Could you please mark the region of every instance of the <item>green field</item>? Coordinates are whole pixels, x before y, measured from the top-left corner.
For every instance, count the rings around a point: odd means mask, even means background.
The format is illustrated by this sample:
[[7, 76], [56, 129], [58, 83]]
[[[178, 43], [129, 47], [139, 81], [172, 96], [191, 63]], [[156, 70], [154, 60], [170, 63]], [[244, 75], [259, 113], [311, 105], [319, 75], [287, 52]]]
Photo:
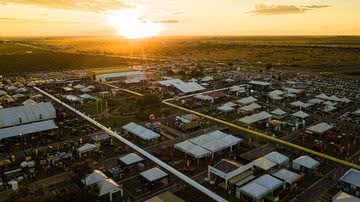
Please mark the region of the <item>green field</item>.
[[[336, 37], [329, 36], [325, 37], [315, 36], [300, 36], [266, 37], [244, 36], [242, 37], [158, 37], [147, 39], [141, 39], [133, 40], [116, 37], [73, 37], [33, 39], [22, 40], [18, 39], [18, 43], [29, 44], [45, 49], [53, 51], [53, 54], [47, 55], [43, 55], [27, 54], [34, 57], [29, 58], [24, 55], [18, 58], [19, 62], [13, 63], [15, 58], [7, 57], [9, 58], [0, 57], [0, 65], [9, 68], [17, 68], [24, 69], [24, 65], [30, 67], [26, 71], [41, 70], [39, 69], [47, 70], [55, 66], [61, 69], [75, 69], [89, 67], [99, 67], [123, 64], [124, 59], [108, 58], [100, 55], [143, 56], [154, 58], [190, 59], [195, 60], [224, 61], [222, 62], [237, 61], [259, 66], [264, 66], [271, 62], [275, 68], [290, 69], [298, 71], [307, 70], [318, 72], [333, 72], [345, 75], [360, 76], [360, 37], [356, 36]], [[13, 48], [16, 52], [19, 47], [8, 47], [11, 51]], [[42, 57], [50, 57], [55, 59], [50, 61]], [[6, 47], [1, 49], [0, 54], [6, 51]], [[101, 54], [97, 56], [89, 56], [86, 54]], [[41, 61], [35, 63], [31, 60]], [[20, 69], [13, 69], [17, 71]]]

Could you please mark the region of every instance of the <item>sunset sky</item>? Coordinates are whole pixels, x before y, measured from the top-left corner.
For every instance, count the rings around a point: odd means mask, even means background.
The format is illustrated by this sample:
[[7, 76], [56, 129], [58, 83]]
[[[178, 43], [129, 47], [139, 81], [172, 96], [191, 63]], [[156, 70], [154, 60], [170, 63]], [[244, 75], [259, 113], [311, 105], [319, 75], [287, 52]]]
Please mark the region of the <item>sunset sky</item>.
[[64, 36], [95, 35], [119, 35], [134, 38], [153, 36], [215, 35], [360, 35], [360, 0], [76, 0], [0, 0], [0, 36]]

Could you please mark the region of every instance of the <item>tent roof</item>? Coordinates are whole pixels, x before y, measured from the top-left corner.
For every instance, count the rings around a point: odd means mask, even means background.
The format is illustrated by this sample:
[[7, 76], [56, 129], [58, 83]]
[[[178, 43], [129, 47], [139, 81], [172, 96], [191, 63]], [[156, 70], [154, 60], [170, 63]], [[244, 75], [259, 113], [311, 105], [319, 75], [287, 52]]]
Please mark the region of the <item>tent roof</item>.
[[249, 84], [263, 86], [270, 86], [271, 84], [271, 83], [260, 81], [255, 81], [253, 80], [249, 82]]
[[305, 156], [301, 156], [294, 160], [293, 159], [293, 163], [300, 165], [309, 169], [313, 169], [320, 165], [320, 163], [312, 158], [306, 155]]
[[251, 104], [240, 108], [241, 110], [246, 111], [253, 111], [253, 110], [261, 108], [262, 107], [258, 104], [254, 102], [254, 103]]
[[189, 141], [186, 141], [179, 143], [175, 145], [175, 148], [196, 158], [201, 158], [207, 156], [211, 154], [211, 152], [197, 145], [192, 143]]
[[243, 140], [237, 137], [224, 133], [220, 131], [214, 131], [209, 133], [193, 138], [189, 140], [190, 142], [203, 148], [212, 152], [216, 152], [235, 145], [243, 141]]
[[26, 124], [10, 127], [0, 129], [0, 139], [8, 138], [13, 137], [20, 135], [32, 134], [33, 133], [41, 132], [58, 128], [53, 120], [46, 120], [48, 121], [37, 122]]
[[249, 116], [246, 116], [238, 120], [241, 122], [246, 124], [250, 124], [258, 122], [264, 120], [268, 119], [272, 117], [273, 116], [268, 113], [264, 111], [256, 114], [253, 114]]
[[26, 105], [33, 105], [38, 103], [31, 99], [29, 99], [25, 101], [21, 104]]
[[296, 101], [289, 104], [296, 107], [306, 108], [312, 105], [313, 104], [307, 103], [305, 103], [301, 101]]
[[96, 146], [95, 144], [91, 144], [87, 143], [77, 149], [79, 153], [83, 153], [94, 150], [95, 148], [96, 150]]
[[189, 82], [187, 83], [179, 79], [172, 79], [170, 80], [164, 80], [157, 82], [160, 84], [164, 86], [172, 86], [174, 87], [183, 93], [188, 93], [200, 91], [205, 90], [206, 89], [197, 83], [193, 82]]
[[340, 191], [332, 198], [332, 202], [360, 202], [360, 199], [359, 198], [342, 191]]
[[302, 111], [299, 111], [292, 114], [292, 116], [293, 116], [304, 119], [305, 118], [309, 117], [309, 114], [306, 113]]
[[46, 102], [46, 103], [41, 102], [33, 105], [27, 105], [9, 108], [2, 109], [0, 112], [0, 128], [13, 126], [23, 124], [39, 121], [45, 120], [52, 119], [56, 118], [56, 111], [54, 107], [50, 102]]
[[270, 113], [272, 114], [280, 116], [284, 115], [288, 112], [283, 111], [283, 110], [279, 108], [274, 110]]
[[347, 171], [340, 179], [340, 181], [346, 182], [353, 185], [357, 187], [360, 187], [360, 171], [353, 169], [351, 169]]
[[311, 133], [322, 134], [333, 128], [334, 127], [324, 122], [317, 124], [306, 129], [306, 132]]
[[128, 124], [123, 126], [122, 128], [127, 131], [137, 136], [142, 139], [147, 141], [149, 140], [156, 139], [160, 137], [160, 135], [142, 126], [132, 122]]
[[289, 161], [289, 158], [286, 156], [280, 153], [275, 151], [276, 152], [272, 152], [264, 156], [264, 158], [273, 162], [279, 165], [281, 165]]
[[119, 185], [111, 179], [105, 179], [99, 182], [98, 181], [99, 196], [102, 196], [106, 194], [115, 193], [119, 191], [120, 191]]
[[185, 201], [174, 194], [168, 191], [163, 193], [162, 193], [150, 199], [145, 201], [146, 202], [185, 202]]
[[259, 199], [265, 196], [270, 192], [273, 191], [283, 184], [284, 182], [278, 179], [267, 174], [264, 175], [252, 181], [246, 185], [240, 188], [240, 191], [248, 195], [249, 195], [255, 199]]
[[242, 98], [242, 99], [235, 101], [237, 102], [244, 105], [247, 104], [249, 104], [257, 101], [257, 99], [251, 96], [250, 97]]
[[155, 167], [153, 168], [152, 168], [146, 171], [140, 173], [140, 175], [146, 179], [146, 180], [150, 182], [154, 182], [155, 181], [163, 178], [168, 176], [168, 174], [160, 169], [156, 167]]
[[254, 166], [255, 166], [261, 169], [266, 171], [269, 170], [275, 166], [276, 166], [276, 163], [273, 162], [263, 157], [261, 157], [257, 159], [252, 162]]
[[128, 154], [118, 159], [126, 165], [128, 166], [131, 165], [138, 163], [144, 160], [143, 158], [138, 155], [134, 153], [129, 153], [131, 154]]
[[108, 178], [104, 173], [99, 170], [94, 170], [92, 173], [87, 176], [86, 177], [83, 181], [83, 183], [87, 186], [97, 183]]
[[287, 182], [287, 183], [291, 184], [297, 181], [301, 175], [300, 175], [296, 173], [283, 168], [276, 172], [272, 174], [275, 177], [282, 180]]

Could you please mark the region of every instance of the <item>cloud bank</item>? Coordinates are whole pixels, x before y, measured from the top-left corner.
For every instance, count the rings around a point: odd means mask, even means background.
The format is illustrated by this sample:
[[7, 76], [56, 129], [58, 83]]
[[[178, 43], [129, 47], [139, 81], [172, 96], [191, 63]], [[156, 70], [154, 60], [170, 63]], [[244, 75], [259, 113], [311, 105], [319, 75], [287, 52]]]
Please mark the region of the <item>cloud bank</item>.
[[304, 6], [284, 5], [270, 5], [260, 4], [256, 4], [254, 8], [250, 13], [258, 15], [274, 15], [293, 14], [300, 14], [310, 10], [324, 8], [331, 7], [328, 5], [316, 5]]
[[1, 0], [0, 4], [9, 4], [24, 5], [44, 7], [52, 9], [77, 10], [76, 11], [98, 12], [102, 12], [108, 10], [118, 10], [127, 8], [131, 8], [132, 6], [121, 0]]

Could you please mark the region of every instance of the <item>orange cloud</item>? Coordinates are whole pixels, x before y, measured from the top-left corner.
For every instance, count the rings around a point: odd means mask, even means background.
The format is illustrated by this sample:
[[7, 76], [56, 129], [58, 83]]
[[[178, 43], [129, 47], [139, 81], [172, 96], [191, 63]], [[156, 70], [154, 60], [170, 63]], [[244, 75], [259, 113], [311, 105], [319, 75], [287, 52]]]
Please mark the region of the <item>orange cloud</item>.
[[77, 1], [71, 0], [35, 0], [37, 1], [31, 0], [2, 0], [0, 4], [13, 4], [24, 5], [37, 6], [44, 7], [52, 9], [57, 9], [72, 10], [92, 12], [100, 12], [108, 10], [116, 10], [133, 7], [128, 4], [120, 0], [75, 0]]
[[291, 14], [300, 14], [305, 12], [306, 11], [314, 9], [325, 8], [330, 6], [326, 5], [319, 5], [303, 6], [297, 7], [299, 6], [289, 5], [273, 5], [257, 4], [254, 9], [250, 13], [256, 14], [259, 15], [272, 15]]

